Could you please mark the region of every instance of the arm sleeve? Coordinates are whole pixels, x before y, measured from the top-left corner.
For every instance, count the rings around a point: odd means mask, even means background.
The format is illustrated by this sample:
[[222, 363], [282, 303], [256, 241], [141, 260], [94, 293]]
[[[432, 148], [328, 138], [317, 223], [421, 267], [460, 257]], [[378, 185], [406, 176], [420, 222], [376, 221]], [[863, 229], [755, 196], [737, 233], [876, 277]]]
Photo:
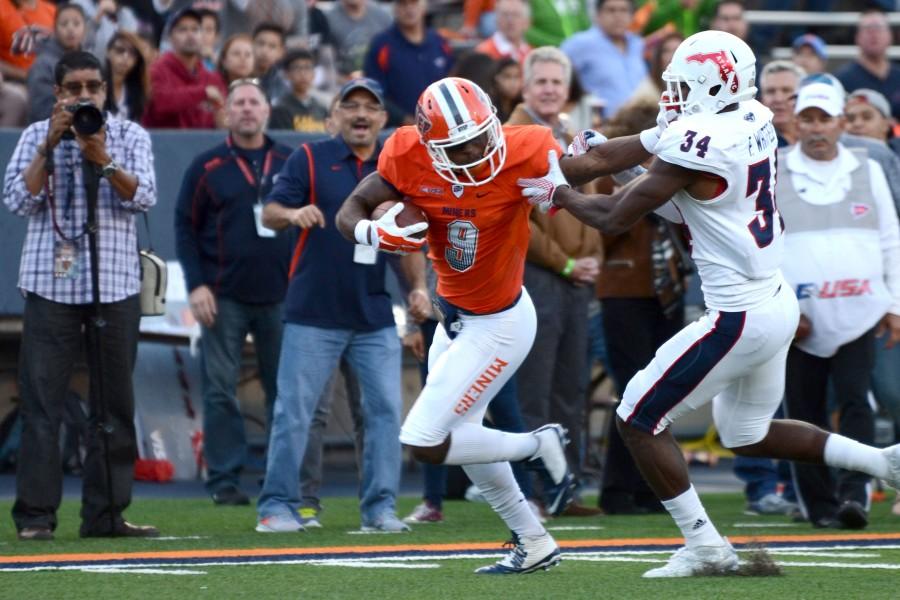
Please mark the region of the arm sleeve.
[[671, 126], [665, 130], [654, 151], [660, 160], [695, 171], [700, 171], [718, 176], [725, 180], [729, 188], [735, 184], [731, 160], [728, 155], [727, 149], [720, 145], [715, 135], [711, 135], [703, 131], [688, 130], [683, 124], [676, 121], [677, 125]]
[[174, 114], [193, 107], [206, 99], [206, 83], [201, 83], [190, 85], [185, 85], [180, 82], [171, 81], [168, 72], [163, 68], [151, 69], [151, 87], [153, 91], [153, 107], [155, 112], [162, 115]]
[[146, 210], [155, 205], [157, 196], [154, 161], [150, 137], [146, 130], [131, 122], [126, 122], [124, 134], [128, 142], [126, 146], [126, 155], [123, 168], [137, 178], [138, 184], [134, 197], [130, 199], [121, 199], [121, 203], [124, 208], [137, 212]]
[[174, 223], [176, 247], [176, 256], [182, 267], [188, 292], [204, 284], [198, 236], [203, 222], [203, 212], [208, 204], [208, 191], [205, 178], [203, 178], [204, 170], [202, 158], [197, 158], [191, 165], [184, 176], [177, 200]]
[[44, 210], [46, 206], [46, 186], [36, 195], [31, 195], [27, 188], [24, 178], [24, 172], [35, 156], [38, 145], [46, 138], [46, 121], [28, 127], [22, 134], [7, 165], [4, 179], [3, 198], [4, 203], [10, 211], [19, 216], [29, 216]]
[[306, 205], [310, 200], [310, 179], [309, 175], [310, 167], [305, 146], [301, 146], [293, 152], [284, 165], [265, 201], [266, 203], [275, 202], [287, 207], [298, 208]]
[[401, 161], [396, 159], [397, 155], [402, 153], [398, 148], [398, 133], [394, 132], [386, 141], [379, 155], [377, 166], [377, 170], [379, 174], [387, 183], [395, 188], [400, 194], [409, 195], [412, 187], [410, 183], [408, 174], [404, 174], [399, 167]]
[[900, 316], [900, 227], [887, 180], [881, 167], [875, 162], [870, 159], [868, 162], [873, 196], [878, 208], [880, 236], [880, 243], [882, 251], [884, 276], [886, 285], [893, 299], [889, 312]]

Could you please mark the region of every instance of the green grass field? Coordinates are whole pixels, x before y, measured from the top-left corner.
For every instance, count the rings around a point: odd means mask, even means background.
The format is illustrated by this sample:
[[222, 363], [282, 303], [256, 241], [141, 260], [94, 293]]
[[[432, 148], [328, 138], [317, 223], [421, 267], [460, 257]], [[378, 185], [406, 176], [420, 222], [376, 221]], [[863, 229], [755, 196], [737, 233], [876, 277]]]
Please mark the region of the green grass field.
[[[64, 502], [55, 542], [18, 542], [8, 519], [0, 543], [0, 599], [125, 598], [351, 598], [355, 599], [508, 598], [759, 598], [796, 599], [900, 598], [900, 518], [889, 514], [890, 502], [874, 503], [869, 527], [863, 533], [814, 530], [807, 525], [790, 523], [786, 517], [745, 517], [742, 498], [735, 494], [704, 495], [709, 513], [721, 531], [735, 540], [783, 535], [785, 541], [767, 543], [773, 559], [784, 566], [782, 577], [708, 577], [679, 580], [642, 580], [641, 573], [667, 559], [669, 546], [653, 547], [679, 535], [668, 516], [559, 518], [547, 524], [560, 543], [595, 540], [610, 547], [564, 550], [564, 561], [557, 569], [519, 577], [489, 577], [472, 575], [473, 568], [496, 561], [508, 532], [485, 504], [447, 502], [444, 523], [417, 526], [411, 534], [359, 535], [358, 511], [353, 499], [327, 499], [322, 529], [296, 534], [256, 534], [254, 507], [213, 507], [208, 500], [138, 500], [128, 512], [130, 521], [159, 525], [164, 537], [156, 540], [82, 540], [77, 537], [78, 502]], [[49, 569], [42, 563], [25, 572], [9, 572], [12, 562], [40, 554], [45, 562], [64, 553], [80, 561], [89, 558], [94, 565]], [[389, 552], [388, 546], [419, 546], [454, 543], [461, 547], [413, 560], [401, 552]], [[189, 561], [174, 559], [171, 551], [205, 551], [233, 551], [237, 564], [222, 564], [217, 552]], [[472, 557], [465, 544], [497, 543], [494, 555]], [[114, 564], [119, 555], [154, 552], [142, 565]], [[340, 560], [300, 555], [317, 548], [340, 548]], [[790, 537], [822, 534], [836, 539], [813, 542], [807, 538], [785, 546]], [[417, 501], [403, 497], [398, 512], [406, 514]], [[239, 564], [260, 558], [261, 549], [271, 549], [264, 564]], [[357, 555], [377, 546], [386, 554], [366, 558]], [[0, 512], [8, 516], [11, 502], [0, 502]], [[651, 548], [638, 551], [635, 540], [644, 540]], [[292, 555], [293, 565], [278, 556], [280, 550]], [[879, 541], [871, 534], [895, 534]], [[102, 552], [109, 557], [83, 556]], [[611, 540], [628, 541], [623, 547]]]

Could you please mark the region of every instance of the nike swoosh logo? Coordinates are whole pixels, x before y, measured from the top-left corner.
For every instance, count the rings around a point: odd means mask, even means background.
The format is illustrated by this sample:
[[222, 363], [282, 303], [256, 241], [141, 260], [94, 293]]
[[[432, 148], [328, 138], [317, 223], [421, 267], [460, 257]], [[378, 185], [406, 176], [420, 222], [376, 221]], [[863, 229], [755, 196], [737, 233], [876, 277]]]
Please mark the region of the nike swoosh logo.
[[476, 192], [476, 198], [478, 198], [486, 196], [489, 192]]

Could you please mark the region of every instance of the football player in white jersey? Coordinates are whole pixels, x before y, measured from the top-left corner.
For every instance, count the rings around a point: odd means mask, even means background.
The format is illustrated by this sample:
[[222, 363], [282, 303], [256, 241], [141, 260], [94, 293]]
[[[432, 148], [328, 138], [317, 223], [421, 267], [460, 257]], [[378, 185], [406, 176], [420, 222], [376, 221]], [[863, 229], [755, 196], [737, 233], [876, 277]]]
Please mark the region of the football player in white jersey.
[[[628, 383], [617, 411], [617, 425], [642, 473], [679, 526], [687, 542], [664, 566], [645, 572], [644, 577], [680, 577], [694, 575], [712, 567], [726, 572], [738, 568], [737, 554], [711, 523], [692, 484], [680, 449], [668, 428], [674, 420], [712, 400], [714, 420], [723, 444], [739, 455], [789, 459], [866, 472], [900, 487], [900, 444], [880, 450], [798, 421], [771, 419], [783, 396], [786, 354], [796, 331], [799, 315], [797, 300], [779, 271], [783, 242], [783, 224], [774, 199], [776, 138], [770, 111], [755, 100], [755, 56], [743, 41], [725, 32], [709, 31], [692, 35], [679, 46], [663, 76], [668, 88], [662, 107], [677, 110], [680, 116], [665, 130], [653, 151], [657, 156], [648, 171], [612, 195], [583, 195], [573, 190], [552, 160], [549, 174], [541, 179], [520, 181], [526, 196], [543, 209], [563, 208], [607, 234], [623, 233], [645, 214], [654, 210], [687, 227], [708, 311], [659, 348], [652, 362]], [[564, 160], [567, 174], [578, 158]]]

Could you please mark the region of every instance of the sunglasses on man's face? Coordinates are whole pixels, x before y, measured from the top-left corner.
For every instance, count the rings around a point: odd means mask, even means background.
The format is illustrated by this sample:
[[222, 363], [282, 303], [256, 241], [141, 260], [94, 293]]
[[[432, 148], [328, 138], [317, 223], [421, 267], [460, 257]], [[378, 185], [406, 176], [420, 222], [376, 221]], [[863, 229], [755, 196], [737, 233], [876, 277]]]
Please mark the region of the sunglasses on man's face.
[[73, 96], [79, 96], [84, 88], [90, 94], [98, 94], [102, 89], [105, 82], [98, 80], [90, 80], [92, 81], [80, 82], [76, 81], [63, 83], [61, 87], [69, 94]]

